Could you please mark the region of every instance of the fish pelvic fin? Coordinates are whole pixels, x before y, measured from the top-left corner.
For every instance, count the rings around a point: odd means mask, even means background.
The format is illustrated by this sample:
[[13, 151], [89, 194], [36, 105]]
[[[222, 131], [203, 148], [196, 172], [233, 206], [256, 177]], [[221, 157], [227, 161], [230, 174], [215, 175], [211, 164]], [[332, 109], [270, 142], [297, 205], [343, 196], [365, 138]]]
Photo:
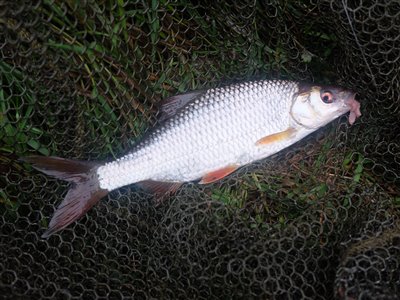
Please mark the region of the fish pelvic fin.
[[256, 142], [256, 145], [259, 146], [265, 145], [280, 141], [291, 138], [294, 133], [295, 135], [296, 129], [289, 127], [287, 130], [273, 134], [266, 136], [260, 139]]
[[204, 175], [199, 183], [200, 184], [208, 184], [219, 180], [227, 176], [237, 170], [240, 167], [237, 165], [230, 165], [221, 169], [210, 172]]
[[53, 234], [63, 229], [81, 217], [102, 198], [108, 194], [108, 190], [102, 189], [101, 190], [96, 172], [99, 165], [97, 163], [67, 159], [56, 157], [30, 156], [19, 159], [22, 161], [30, 164], [36, 169], [46, 174], [72, 183], [71, 187], [67, 194], [61, 203], [57, 208], [50, 222], [47, 230], [43, 233], [42, 238], [48, 238]]

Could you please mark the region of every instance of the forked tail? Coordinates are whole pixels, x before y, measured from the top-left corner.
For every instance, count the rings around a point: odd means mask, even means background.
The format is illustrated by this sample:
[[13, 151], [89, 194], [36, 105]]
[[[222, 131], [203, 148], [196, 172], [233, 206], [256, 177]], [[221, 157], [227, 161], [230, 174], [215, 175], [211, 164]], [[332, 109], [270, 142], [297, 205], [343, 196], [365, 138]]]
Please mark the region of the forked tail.
[[108, 191], [100, 188], [96, 172], [98, 164], [90, 162], [74, 160], [70, 160], [56, 157], [28, 156], [20, 159], [23, 161], [31, 164], [36, 169], [46, 174], [72, 183], [72, 186], [52, 217], [47, 231], [43, 233], [42, 238], [47, 238], [56, 232], [63, 229], [82, 216], [103, 197], [108, 194]]

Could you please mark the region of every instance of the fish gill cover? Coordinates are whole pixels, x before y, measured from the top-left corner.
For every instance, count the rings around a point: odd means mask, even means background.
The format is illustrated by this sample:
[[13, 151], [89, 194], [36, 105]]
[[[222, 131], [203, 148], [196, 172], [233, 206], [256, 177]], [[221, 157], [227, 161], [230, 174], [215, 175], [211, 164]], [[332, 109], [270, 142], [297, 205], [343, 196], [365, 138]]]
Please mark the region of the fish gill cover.
[[[400, 3], [395, 1], [76, 1], [3, 1], [0, 6], [0, 296], [6, 299], [124, 299], [243, 299], [398, 299], [400, 292], [400, 107]], [[280, 78], [346, 86], [359, 94], [363, 116], [350, 128], [344, 116], [279, 154], [247, 167], [219, 182], [205, 186], [186, 184], [173, 196], [157, 205], [151, 196], [134, 186], [127, 186], [113, 192], [76, 223], [46, 240], [39, 237], [48, 226], [49, 218], [68, 190], [68, 184], [39, 173], [16, 159], [31, 154], [52, 155], [87, 160], [111, 160], [127, 152], [153, 124], [161, 99], [182, 92], [257, 78]]]

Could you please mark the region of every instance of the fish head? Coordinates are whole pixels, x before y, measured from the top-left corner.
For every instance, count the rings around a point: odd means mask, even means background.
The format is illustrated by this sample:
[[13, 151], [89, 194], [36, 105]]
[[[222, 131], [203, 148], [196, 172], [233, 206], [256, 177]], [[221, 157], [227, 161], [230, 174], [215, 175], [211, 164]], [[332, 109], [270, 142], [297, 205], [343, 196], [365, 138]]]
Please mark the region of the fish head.
[[340, 116], [350, 111], [349, 119], [349, 123], [353, 124], [357, 117], [361, 116], [360, 107], [360, 103], [355, 98], [355, 93], [340, 87], [328, 86], [319, 86], [307, 84], [299, 84], [299, 91], [293, 95], [292, 104], [290, 114], [296, 123], [304, 127], [311, 129], [316, 129], [325, 125]]

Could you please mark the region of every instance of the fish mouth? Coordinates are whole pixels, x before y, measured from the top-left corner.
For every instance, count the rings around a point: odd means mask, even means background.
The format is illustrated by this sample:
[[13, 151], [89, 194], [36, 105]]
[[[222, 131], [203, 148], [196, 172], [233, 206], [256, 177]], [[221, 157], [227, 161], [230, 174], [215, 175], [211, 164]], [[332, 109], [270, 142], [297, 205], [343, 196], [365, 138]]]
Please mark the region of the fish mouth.
[[355, 93], [351, 93], [349, 97], [346, 98], [345, 103], [350, 112], [349, 117], [349, 124], [352, 125], [355, 121], [357, 118], [361, 116], [360, 106], [361, 106], [359, 102], [356, 99], [357, 94]]

